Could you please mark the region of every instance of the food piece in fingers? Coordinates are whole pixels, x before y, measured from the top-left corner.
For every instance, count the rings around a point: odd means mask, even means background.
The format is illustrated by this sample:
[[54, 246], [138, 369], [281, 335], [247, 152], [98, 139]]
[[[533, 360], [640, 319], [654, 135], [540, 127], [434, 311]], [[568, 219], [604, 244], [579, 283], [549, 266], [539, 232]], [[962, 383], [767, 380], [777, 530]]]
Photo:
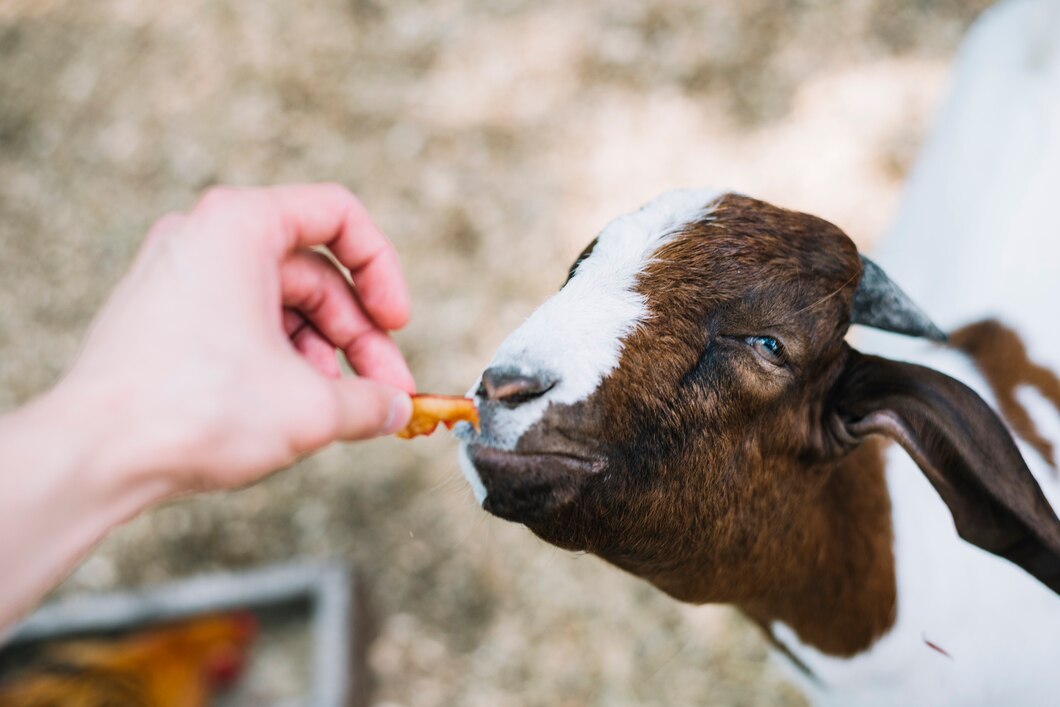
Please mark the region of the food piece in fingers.
[[443, 423], [450, 430], [457, 422], [464, 421], [471, 423], [477, 431], [479, 423], [478, 413], [473, 399], [457, 396], [447, 396], [418, 394], [412, 396], [413, 410], [412, 416], [407, 426], [395, 434], [399, 437], [407, 440], [420, 435], [429, 435], [434, 431], [439, 423]]

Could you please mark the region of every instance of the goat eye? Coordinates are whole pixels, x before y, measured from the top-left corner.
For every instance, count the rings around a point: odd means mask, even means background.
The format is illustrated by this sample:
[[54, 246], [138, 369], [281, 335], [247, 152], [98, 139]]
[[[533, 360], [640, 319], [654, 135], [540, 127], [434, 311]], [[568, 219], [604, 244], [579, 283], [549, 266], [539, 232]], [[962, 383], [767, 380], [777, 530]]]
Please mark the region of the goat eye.
[[746, 343], [753, 348], [756, 353], [770, 363], [779, 366], [785, 364], [785, 350], [782, 344], [776, 338], [769, 336], [750, 336], [746, 338]]

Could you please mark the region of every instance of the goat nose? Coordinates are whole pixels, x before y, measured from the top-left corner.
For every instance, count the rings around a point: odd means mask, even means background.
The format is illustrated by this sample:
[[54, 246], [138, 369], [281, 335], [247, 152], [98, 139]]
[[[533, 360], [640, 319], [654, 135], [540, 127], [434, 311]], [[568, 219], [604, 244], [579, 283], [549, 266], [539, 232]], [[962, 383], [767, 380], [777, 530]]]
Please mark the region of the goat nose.
[[512, 369], [499, 367], [490, 367], [482, 374], [482, 381], [476, 393], [478, 397], [512, 406], [520, 405], [540, 397], [555, 385], [554, 379], [544, 375], [526, 375]]

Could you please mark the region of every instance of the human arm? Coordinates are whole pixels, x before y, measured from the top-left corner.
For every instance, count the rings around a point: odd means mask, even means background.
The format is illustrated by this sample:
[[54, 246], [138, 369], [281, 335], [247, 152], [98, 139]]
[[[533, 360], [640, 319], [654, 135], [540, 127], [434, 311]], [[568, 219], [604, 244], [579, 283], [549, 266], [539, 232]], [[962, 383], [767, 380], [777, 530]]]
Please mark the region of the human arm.
[[[50, 392], [0, 420], [0, 626], [6, 625], [53, 584], [111, 528], [156, 503], [192, 491], [243, 486], [337, 439], [353, 440], [394, 432], [408, 421], [413, 380], [388, 331], [406, 324], [409, 304], [395, 252], [351, 193], [332, 184], [248, 190], [213, 190], [191, 212], [164, 217], [152, 229], [134, 263], [96, 319], [71, 370]], [[351, 271], [354, 288], [324, 255], [306, 249], [323, 245]], [[341, 376], [335, 351], [343, 351], [359, 376]]]

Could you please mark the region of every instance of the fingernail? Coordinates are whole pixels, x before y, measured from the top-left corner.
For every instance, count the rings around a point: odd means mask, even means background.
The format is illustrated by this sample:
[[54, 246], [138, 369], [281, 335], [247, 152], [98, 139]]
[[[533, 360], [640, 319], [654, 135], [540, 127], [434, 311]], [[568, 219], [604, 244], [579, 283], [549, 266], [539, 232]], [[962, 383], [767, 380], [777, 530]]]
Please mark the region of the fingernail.
[[412, 411], [412, 403], [410, 397], [406, 394], [402, 393], [394, 396], [391, 400], [387, 418], [384, 428], [384, 433], [389, 434], [394, 433], [403, 428], [411, 417]]

